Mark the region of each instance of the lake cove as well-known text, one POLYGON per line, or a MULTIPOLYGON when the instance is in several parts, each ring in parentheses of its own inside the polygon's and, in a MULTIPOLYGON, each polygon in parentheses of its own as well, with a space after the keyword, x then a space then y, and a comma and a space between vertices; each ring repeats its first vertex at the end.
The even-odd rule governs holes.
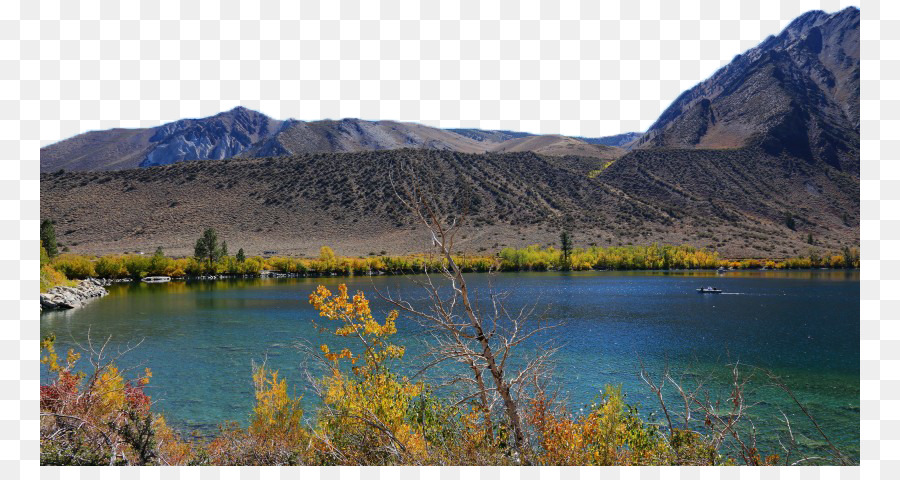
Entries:
MULTIPOLYGON (((659 421, 658 403, 639 375, 642 363, 656 376, 667 366, 687 380, 704 379, 711 390, 727 388, 731 363, 764 367, 777 373, 811 412, 832 440, 856 461, 859 457, 859 271, 810 271, 741 271, 718 275, 714 272, 616 272, 467 274, 470 286, 485 295, 490 287, 510 293, 506 306, 514 311, 536 302, 535 314, 564 325, 547 333, 535 344, 549 341, 561 347, 555 358, 553 379, 573 412, 596 399, 606 384, 621 385, 630 403, 639 405, 643 415, 659 421), (710 285, 723 290, 722 295, 697 294, 696 289, 710 285)), ((294 345, 301 341, 315 347, 323 343, 340 348, 333 335, 319 331, 312 322, 320 318, 308 302, 308 296, 320 283, 333 289, 346 282, 351 292, 362 289, 371 301, 375 317, 382 320, 389 307, 375 292, 376 287, 412 300, 425 296, 412 277, 379 277, 257 279, 112 285, 108 296, 75 310, 42 313, 41 335, 56 334, 58 352, 88 341, 88 332, 95 343, 110 337, 113 350, 143 342, 119 362, 124 367, 143 365, 153 370, 150 394, 171 423, 184 431, 209 431, 226 420, 245 423, 254 403, 250 361, 263 361, 280 373, 303 399, 308 414, 318 403, 305 381, 304 357, 294 345)), ((778 410, 788 413, 799 442, 813 445, 820 441, 790 398, 757 376, 748 391, 761 446, 777 452, 777 435, 785 430, 778 410)), ((412 376, 425 362, 424 328, 401 315, 395 342, 408 348, 398 371, 412 376)), ((449 372, 438 369, 427 374, 433 379, 449 372)), ((42 383, 48 373, 42 368, 42 383)))

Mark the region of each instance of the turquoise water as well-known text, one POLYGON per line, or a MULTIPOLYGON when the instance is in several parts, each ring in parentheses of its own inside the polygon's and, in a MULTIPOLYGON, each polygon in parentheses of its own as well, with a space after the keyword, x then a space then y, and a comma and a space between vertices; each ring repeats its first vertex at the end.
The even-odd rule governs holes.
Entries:
MULTIPOLYGON (((657 375, 668 364, 674 372, 686 374, 688 383, 704 377, 710 390, 725 388, 731 362, 768 368, 781 376, 838 446, 855 459, 859 459, 859 273, 840 271, 807 271, 799 272, 737 272, 719 276, 712 272, 627 272, 471 274, 470 287, 486 291, 490 283, 498 290, 509 291, 508 308, 513 311, 536 302, 542 306, 536 311, 550 321, 561 321, 565 324, 538 339, 563 347, 555 357, 554 379, 572 410, 594 400, 605 384, 621 384, 630 402, 638 404, 646 415, 659 409, 638 375, 641 361, 657 375), (724 289, 723 295, 698 295, 694 289, 708 284, 724 289)), ((225 421, 245 421, 252 407, 251 362, 264 360, 281 371, 312 411, 315 402, 305 387, 303 356, 295 347, 296 341, 341 346, 333 337, 316 330, 311 321, 319 318, 306 299, 318 284, 333 286, 343 282, 368 294, 375 312, 386 312, 386 305, 373 293, 376 286, 412 299, 424 296, 412 277, 378 277, 248 280, 117 285, 110 288, 110 295, 77 310, 42 314, 41 335, 55 333, 62 348, 87 342, 88 332, 95 343, 110 337, 113 350, 142 342, 119 362, 124 366, 149 366, 154 371, 151 394, 170 422, 186 431, 207 430, 225 421)), ((811 426, 786 396, 756 377, 748 390, 760 444, 776 452, 776 434, 784 431, 780 411, 788 414, 800 443, 813 446, 820 443, 811 426)), ((408 348, 402 369, 411 374, 424 362, 423 329, 416 322, 400 317, 396 342, 408 348)))

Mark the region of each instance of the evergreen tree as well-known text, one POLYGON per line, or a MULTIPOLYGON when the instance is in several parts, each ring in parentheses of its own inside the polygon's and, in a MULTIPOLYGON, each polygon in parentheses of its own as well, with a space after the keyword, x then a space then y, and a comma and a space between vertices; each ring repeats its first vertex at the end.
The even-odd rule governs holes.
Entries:
POLYGON ((854 268, 857 259, 857 253, 848 246, 844 246, 842 250, 842 254, 844 259, 844 268, 854 268))
POLYGON ((58 246, 56 238, 54 222, 46 219, 42 221, 40 228, 40 240, 49 257, 55 257, 58 253, 58 246))
POLYGON ((572 247, 572 242, 571 235, 565 230, 560 233, 560 244, 562 253, 563 267, 564 269, 568 269, 570 264, 569 261, 571 253, 572 247))
POLYGON ((241 263, 245 262, 246 257, 245 256, 244 249, 240 248, 237 253, 236 256, 236 260, 241 263))
POLYGON ((221 256, 226 256, 228 255, 228 251, 227 244, 223 239, 221 246, 221 256))
POLYGON ((200 261, 205 261, 209 267, 216 263, 222 256, 222 246, 219 245, 216 232, 211 228, 207 228, 203 233, 203 234, 197 241, 195 245, 195 257, 200 261))

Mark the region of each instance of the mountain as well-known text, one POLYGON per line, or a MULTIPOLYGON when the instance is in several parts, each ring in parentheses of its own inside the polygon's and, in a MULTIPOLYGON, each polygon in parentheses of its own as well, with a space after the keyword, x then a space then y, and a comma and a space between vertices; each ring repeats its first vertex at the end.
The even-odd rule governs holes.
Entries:
POLYGON ((178 121, 158 127, 150 141, 158 142, 141 163, 141 167, 167 164, 190 160, 224 159, 233 157, 249 148, 258 142, 275 134, 279 131, 282 122, 268 117, 258 112, 241 107, 208 118, 196 120, 192 119, 178 121))
POLYGON ((624 148, 629 144, 640 137, 643 134, 639 132, 627 132, 625 133, 609 136, 593 138, 587 137, 573 137, 588 143, 624 148))
MULTIPOLYGON (((449 129, 449 131, 468 137, 480 142, 495 143, 501 143, 510 140, 528 137, 543 136, 536 134, 503 130, 460 129, 449 129)), ((622 147, 642 135, 640 132, 628 132, 616 135, 601 137, 568 137, 576 140, 585 142, 589 144, 610 146, 611 147, 622 147)), ((546 135, 551 136, 559 137, 559 135, 546 135)), ((499 151, 495 147, 492 151, 499 151)))
POLYGON ((444 130, 417 124, 356 119, 276 122, 254 112, 240 111, 143 130, 112 130, 81 135, 42 150, 41 215, 56 221, 58 240, 77 253, 111 253, 163 247, 169 253, 187 255, 202 227, 215 227, 223 238, 253 255, 270 249, 289 254, 314 254, 325 243, 348 255, 421 252, 428 249, 427 240, 392 188, 414 180, 432 186, 432 197, 449 212, 467 211, 469 221, 457 244, 462 252, 494 251, 505 246, 556 244, 561 228, 571 231, 578 246, 663 243, 687 244, 714 249, 726 256, 778 258, 828 252, 859 243, 860 180, 859 163, 859 10, 847 9, 836 13, 810 12, 793 21, 779 35, 770 37, 677 98, 646 133, 591 139, 475 129, 444 130), (228 160, 177 161, 205 156, 233 156, 228 160), (150 158, 171 164, 139 168, 150 158))
POLYGON ((118 129, 90 132, 41 148, 41 172, 50 172, 62 169, 74 171, 99 171, 163 165, 191 160, 267 157, 312 153, 353 152, 415 148, 473 153, 496 151, 533 151, 521 145, 533 145, 536 152, 551 155, 576 155, 604 159, 620 156, 624 152, 580 139, 555 135, 538 135, 517 132, 470 129, 442 129, 415 123, 388 121, 372 121, 350 118, 338 120, 302 121, 291 119, 284 121, 274 120, 260 113, 241 107, 203 119, 186 119, 147 129, 118 129))
POLYGON ((558 135, 535 135, 509 139, 490 148, 491 152, 532 152, 545 155, 556 156, 564 156, 568 155, 588 157, 604 160, 616 159, 626 153, 622 149, 599 144, 592 144, 580 139, 558 135))
POLYGON ((414 123, 406 123, 390 121, 369 121, 357 119, 344 119, 340 120, 324 120, 311 122, 288 120, 280 131, 270 138, 242 153, 242 157, 262 157, 288 155, 305 153, 352 152, 406 148, 422 148, 436 150, 449 150, 470 153, 486 151, 485 145, 475 140, 449 131, 414 123))
POLYGON ((671 147, 678 148, 711 148, 716 149, 758 146, 774 156, 782 152, 809 161, 821 161, 844 171, 858 171, 859 125, 859 23, 860 17, 858 8, 851 7, 832 14, 819 11, 808 12, 794 20, 778 36, 771 36, 756 47, 738 56, 708 79, 680 95, 662 114, 646 133, 628 146, 638 148, 671 147))
POLYGON ((189 160, 231 158, 261 140, 275 134, 283 123, 241 106, 214 116, 200 119, 185 119, 155 127, 140 129, 116 129, 88 132, 48 146, 41 149, 41 172, 47 172, 61 169, 78 171, 99 170, 114 170, 172 163, 189 160))
POLYGON ((500 143, 511 139, 531 136, 536 135, 530 133, 505 130, 490 130, 457 128, 455 129, 448 129, 448 131, 470 138, 479 142, 490 143, 500 143))

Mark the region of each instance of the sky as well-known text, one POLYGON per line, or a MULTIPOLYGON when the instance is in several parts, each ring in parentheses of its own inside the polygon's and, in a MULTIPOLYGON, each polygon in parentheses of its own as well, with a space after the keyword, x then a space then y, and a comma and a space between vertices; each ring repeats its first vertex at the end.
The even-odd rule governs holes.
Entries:
POLYGON ((182 118, 204 117, 241 105, 280 119, 358 118, 417 122, 444 128, 482 128, 594 137, 646 129, 676 97, 808 10, 837 11, 856 3, 836 0, 778 2, 765 0, 725 2, 702 0, 622 2, 451 1, 422 5, 416 2, 342 0, 269 2, 261 6, 227 0, 220 5, 162 2, 41 2, 22 14, 20 45, 23 105, 38 110, 42 146, 92 129, 150 127, 182 118))

